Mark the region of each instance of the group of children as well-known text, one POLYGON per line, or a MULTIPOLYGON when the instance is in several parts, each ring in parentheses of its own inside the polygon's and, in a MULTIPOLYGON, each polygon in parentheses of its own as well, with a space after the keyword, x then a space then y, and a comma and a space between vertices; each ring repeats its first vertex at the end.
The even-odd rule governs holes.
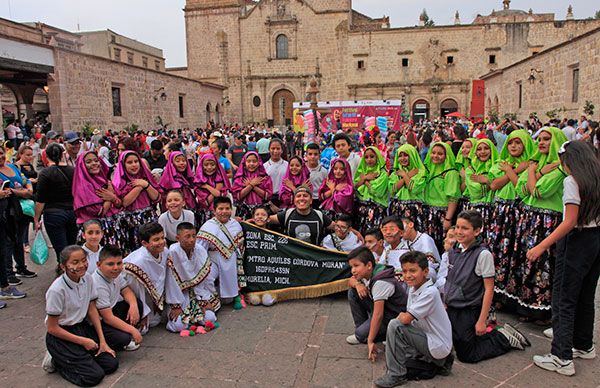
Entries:
POLYGON ((60 266, 63 272, 51 285, 46 294, 47 332, 46 340, 47 352, 43 362, 44 369, 49 372, 57 371, 69 382, 82 386, 98 385, 105 375, 114 372, 118 367, 117 352, 137 350, 150 327, 157 326, 165 315, 167 330, 178 333, 204 333, 218 327, 216 314, 222 303, 234 302, 234 308, 242 308, 244 303, 238 291, 244 286, 242 276, 237 276, 243 255, 243 236, 241 226, 232 216, 232 205, 229 198, 217 196, 214 200, 215 214, 198 231, 192 222, 179 221, 175 228, 175 241, 168 247, 164 228, 158 222, 150 222, 137 228, 142 246, 123 258, 121 249, 113 245, 99 246, 103 236, 102 224, 96 220, 87 221, 83 227, 83 246, 72 245, 65 248, 60 255, 60 266))

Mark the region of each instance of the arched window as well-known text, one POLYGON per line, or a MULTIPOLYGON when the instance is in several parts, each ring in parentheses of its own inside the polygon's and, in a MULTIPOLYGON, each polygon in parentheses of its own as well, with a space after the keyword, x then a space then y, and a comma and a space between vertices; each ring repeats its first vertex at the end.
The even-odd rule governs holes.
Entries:
POLYGON ((282 34, 281 34, 277 36, 276 41, 276 58, 279 59, 284 59, 288 58, 288 39, 286 35, 282 34))

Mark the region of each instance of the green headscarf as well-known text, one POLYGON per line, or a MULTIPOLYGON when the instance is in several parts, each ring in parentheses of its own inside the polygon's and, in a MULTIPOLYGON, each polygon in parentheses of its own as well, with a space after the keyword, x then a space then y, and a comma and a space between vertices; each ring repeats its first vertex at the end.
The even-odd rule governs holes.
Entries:
POLYGON ((371 200, 382 206, 387 207, 389 198, 388 197, 388 177, 386 161, 377 147, 371 146, 364 150, 363 155, 354 175, 354 184, 356 185, 361 176, 367 174, 375 172, 379 173, 379 176, 370 182, 371 188, 364 184, 356 189, 358 200, 365 201, 371 200), (376 154, 377 161, 375 165, 371 167, 367 166, 364 156, 369 149, 376 154))
POLYGON ((393 166, 393 171, 397 171, 399 169, 403 169, 406 171, 411 171, 415 169, 419 169, 419 171, 424 171, 425 169, 424 165, 419 156, 418 151, 415 147, 409 144, 404 144, 397 149, 393 166), (409 165, 406 167, 402 167, 399 162, 399 153, 406 153, 409 157, 409 165))
POLYGON ((472 149, 476 147, 477 141, 477 139, 473 138, 467 138, 467 139, 463 141, 463 145, 461 145, 461 147, 456 158, 455 164, 458 169, 462 168, 466 168, 471 165, 470 155, 466 158, 463 156, 462 151, 462 146, 463 148, 465 142, 470 142, 472 145, 472 149))
POLYGON ((528 160, 534 155, 535 151, 535 145, 531 136, 527 131, 520 129, 518 130, 514 130, 507 138, 500 153, 500 161, 504 161, 514 166, 528 160), (511 156, 508 150, 508 145, 514 138, 519 138, 524 146, 523 152, 519 157, 515 157, 511 156))
POLYGON ((538 171, 546 165, 557 162, 560 163, 560 158, 558 152, 560 148, 564 143, 568 141, 567 136, 558 128, 554 127, 550 127, 543 130, 542 132, 547 132, 552 135, 550 146, 547 154, 541 154, 538 149, 534 156, 531 158, 538 162, 538 171))
POLYGON ((481 139, 475 143, 470 151, 469 155, 469 159, 471 163, 471 168, 475 174, 481 174, 488 173, 491 169, 494 164, 498 161, 498 152, 495 146, 491 140, 487 139, 481 139), (476 153, 478 145, 483 143, 487 144, 490 149, 491 153, 490 157, 486 162, 482 162, 477 158, 476 153))
MULTIPOLYGON (((515 168, 524 161, 529 161, 535 152, 535 145, 531 136, 527 131, 519 129, 512 132, 507 138, 500 153, 500 158, 490 171, 490 178, 494 179, 502 177, 506 175, 506 173, 500 169, 500 163, 507 162, 515 168), (514 138, 519 138, 523 145, 523 153, 518 157, 511 156, 508 150, 508 145, 514 138)), ((495 197, 504 200, 515 200, 517 196, 517 191, 515 186, 509 181, 505 186, 499 189, 495 193, 495 197)), ((526 174, 526 170, 520 174, 521 175, 526 174)))
POLYGON ((397 149, 393 166, 392 172, 389 177, 389 191, 394 197, 400 200, 420 200, 425 187, 426 170, 424 165, 419 156, 417 149, 413 146, 409 144, 404 144, 397 149), (397 175, 395 171, 402 170, 409 172, 415 169, 419 170, 418 174, 412 177, 409 187, 403 186, 396 193, 395 185, 402 178, 397 175), (399 155, 402 153, 408 154, 409 160, 409 165, 405 167, 401 166, 399 160, 399 155))
MULTIPOLYGON (((534 194, 529 193, 526 187, 528 176, 528 170, 519 176, 519 181, 517 185, 517 193, 523 196, 523 203, 533 207, 552 210, 558 212, 562 212, 563 208, 562 198, 563 192, 563 181, 566 176, 560 166, 542 176, 537 181, 534 194)), ((561 161, 557 151, 567 140, 567 138, 560 129, 554 127, 544 128, 544 131, 550 133, 552 136, 548 154, 540 154, 539 149, 531 159, 538 161, 538 173, 545 165, 561 161)))
POLYGON ((429 150, 425 159, 424 164, 427 170, 427 177, 428 181, 433 178, 447 170, 456 169, 455 162, 455 157, 453 152, 451 148, 447 143, 441 142, 437 142, 432 144, 429 150), (432 150, 437 146, 441 146, 445 149, 446 153, 446 157, 443 163, 438 165, 434 164, 431 160, 431 156, 432 150))

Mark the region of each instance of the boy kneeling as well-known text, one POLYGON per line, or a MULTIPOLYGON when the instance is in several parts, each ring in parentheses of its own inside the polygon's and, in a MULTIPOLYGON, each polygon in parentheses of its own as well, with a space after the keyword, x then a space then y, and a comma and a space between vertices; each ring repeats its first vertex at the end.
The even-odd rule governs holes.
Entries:
POLYGON ((83 386, 94 386, 99 384, 106 374, 110 374, 116 371, 119 365, 115 353, 106 343, 95 302, 97 297, 91 276, 86 273, 88 266, 86 253, 80 246, 72 245, 64 248, 60 255, 60 267, 64 273, 54 281, 46 293, 47 332, 46 339, 47 352, 42 365, 45 371, 50 372, 58 371, 63 378, 76 385, 83 386), (87 316, 92 326, 85 320, 87 316))
POLYGON ((96 306, 102 318, 102 326, 107 343, 112 349, 133 351, 138 349, 143 337, 135 326, 139 323, 142 312, 141 302, 138 302, 134 293, 128 286, 123 269, 123 261, 122 254, 119 248, 115 246, 107 245, 100 251, 97 264, 97 268, 92 275, 98 298, 96 302, 96 306))
POLYGON ((365 246, 352 250, 348 255, 352 273, 349 283, 348 297, 351 311, 355 325, 355 334, 347 337, 346 341, 350 344, 368 343, 369 359, 375 360, 376 354, 375 342, 385 340, 387 326, 390 320, 398 316, 399 312, 406 311, 407 293, 405 284, 396 280, 394 267, 381 264, 375 264, 373 253, 365 246))
POLYGON ((451 353, 452 345, 452 327, 437 289, 429 278, 429 260, 423 252, 411 251, 402 256, 401 261, 404 282, 410 287, 406 312, 400 313, 397 318, 390 321, 388 325, 386 341, 386 362, 387 370, 386 374, 374 382, 377 387, 393 387, 403 384, 412 377, 409 363, 416 362, 422 366, 418 370, 428 378, 432 377, 436 374, 448 375, 454 358, 451 353))

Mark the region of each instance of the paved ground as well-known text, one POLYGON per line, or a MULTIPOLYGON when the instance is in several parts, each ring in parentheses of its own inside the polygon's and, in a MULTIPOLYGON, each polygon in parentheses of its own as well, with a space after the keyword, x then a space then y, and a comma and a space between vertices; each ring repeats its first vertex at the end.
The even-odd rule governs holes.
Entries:
MULTIPOLYGON (((353 330, 347 303, 342 295, 312 300, 286 302, 270 307, 253 307, 240 311, 234 311, 226 305, 218 316, 222 327, 214 332, 191 338, 182 338, 159 327, 154 329, 146 336, 142 347, 136 352, 120 353, 120 369, 104 380, 103 386, 134 387, 181 387, 186 386, 209 387, 370 387, 372 380, 384 373, 383 353, 374 365, 366 359, 367 353, 366 346, 350 346, 345 343, 345 337, 353 330)), ((22 289, 30 295, 23 300, 9 301, 9 307, 0 311, 0 387, 34 387, 49 386, 60 387, 68 385, 56 374, 46 374, 40 367, 44 353, 44 292, 53 279, 53 267, 51 258, 44 268, 30 264, 31 269, 39 272, 40 276, 34 279, 25 279, 22 289)), ((501 315, 500 320, 514 322, 530 339, 534 346, 523 352, 514 351, 500 358, 475 365, 456 363, 451 375, 408 385, 430 387, 452 385, 458 387, 541 386, 545 388, 570 386, 577 387, 600 387, 600 359, 576 361, 577 375, 569 378, 546 372, 532 365, 531 358, 536 353, 549 351, 550 341, 543 337, 540 328, 532 325, 515 323, 514 317, 501 315)), ((600 337, 596 327, 596 339, 600 337)))

